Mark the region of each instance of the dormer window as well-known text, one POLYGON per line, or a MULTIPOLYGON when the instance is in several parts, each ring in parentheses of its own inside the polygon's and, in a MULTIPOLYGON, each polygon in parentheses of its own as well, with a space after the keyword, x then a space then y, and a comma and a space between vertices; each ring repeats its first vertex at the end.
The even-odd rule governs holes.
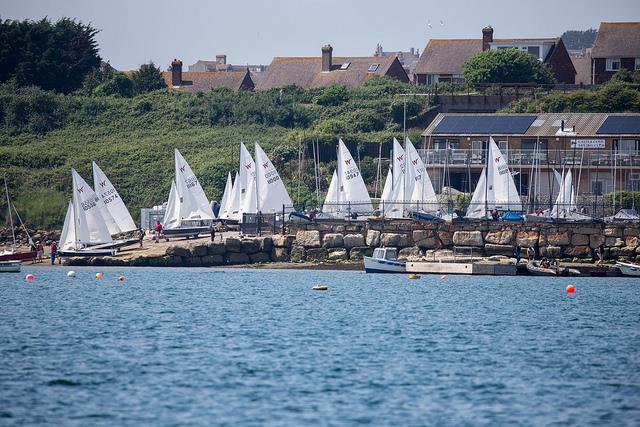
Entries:
POLYGON ((607 58, 606 61, 606 71, 616 71, 620 70, 621 65, 621 61, 620 58, 607 58))
POLYGON ((376 72, 380 64, 374 63, 373 65, 372 63, 368 69, 368 72, 376 72))
POLYGON ((342 70, 347 70, 351 63, 350 62, 346 62, 342 64, 339 69, 342 70))

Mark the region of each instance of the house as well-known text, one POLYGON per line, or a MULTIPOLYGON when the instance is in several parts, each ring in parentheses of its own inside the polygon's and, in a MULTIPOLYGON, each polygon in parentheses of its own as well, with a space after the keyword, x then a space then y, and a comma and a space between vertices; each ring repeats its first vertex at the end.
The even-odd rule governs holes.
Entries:
POLYGON ((199 60, 188 67, 188 72, 245 72, 248 68, 252 81, 253 79, 254 85, 259 79, 266 69, 267 65, 256 64, 236 65, 227 63, 227 54, 219 54, 215 56, 215 60, 199 60))
POLYGON ((536 171, 537 193, 548 198, 550 193, 558 190, 553 171, 572 170, 578 195, 599 195, 616 190, 640 190, 640 114, 604 113, 488 114, 458 114, 440 113, 422 134, 422 152, 434 183, 442 183, 446 170, 452 187, 465 192, 473 191, 486 161, 487 142, 490 136, 495 140, 510 167, 520 194, 528 196, 534 169, 536 171))
POLYGON ((413 77, 415 68, 418 62, 420 57, 418 49, 412 47, 407 51, 384 51, 382 45, 377 44, 374 56, 383 57, 397 56, 399 61, 405 70, 405 71, 411 80, 413 77))
POLYGON ((296 85, 304 88, 325 86, 336 84, 352 87, 360 86, 373 76, 388 76, 403 82, 410 82, 407 74, 396 56, 344 57, 332 57, 333 49, 330 44, 322 47, 322 55, 318 57, 275 57, 262 76, 257 85, 257 89, 267 89, 289 85, 296 85))
POLYGON ((500 49, 513 48, 530 53, 549 66, 555 77, 560 83, 575 84, 576 71, 561 38, 493 39, 493 27, 488 26, 482 29, 482 39, 430 39, 423 51, 415 70, 415 82, 422 84, 434 84, 442 82, 451 82, 460 83, 464 82, 463 69, 464 63, 471 57, 480 52, 492 49, 500 49))
POLYGON ((196 71, 182 72, 182 60, 174 59, 169 70, 164 72, 163 75, 165 82, 169 88, 190 92, 203 92, 218 87, 226 87, 233 90, 253 90, 255 86, 248 69, 241 71, 196 71))
POLYGON ((601 22, 591 53, 592 81, 593 84, 600 84, 606 82, 612 77, 614 73, 623 68, 633 71, 640 70, 640 22, 601 22))

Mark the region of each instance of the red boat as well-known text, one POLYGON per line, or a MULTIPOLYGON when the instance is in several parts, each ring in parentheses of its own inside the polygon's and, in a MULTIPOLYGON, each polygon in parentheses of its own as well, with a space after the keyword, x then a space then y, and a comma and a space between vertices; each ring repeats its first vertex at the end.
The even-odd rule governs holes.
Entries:
POLYGON ((14 205, 12 205, 9 196, 7 183, 5 177, 4 183, 8 209, 8 216, 10 221, 13 240, 12 251, 0 252, 0 261, 18 261, 29 260, 37 258, 37 251, 22 252, 18 252, 16 248, 16 240, 13 222, 12 207, 15 212, 17 217, 21 224, 29 239, 29 244, 34 245, 23 222, 14 205))
POLYGON ((0 261, 21 261, 35 259, 37 256, 37 252, 32 251, 30 252, 17 252, 5 254, 0 254, 0 261))

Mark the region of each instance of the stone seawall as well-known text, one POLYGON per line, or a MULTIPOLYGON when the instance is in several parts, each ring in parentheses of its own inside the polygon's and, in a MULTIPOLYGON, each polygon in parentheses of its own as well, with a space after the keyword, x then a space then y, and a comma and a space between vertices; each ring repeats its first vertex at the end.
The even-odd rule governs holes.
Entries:
POLYGON ((474 256, 512 256, 516 245, 522 247, 522 256, 526 258, 526 248, 534 248, 537 257, 557 258, 564 261, 589 262, 595 258, 595 250, 603 245, 605 259, 619 259, 640 260, 640 224, 626 225, 581 224, 515 223, 485 221, 458 223, 428 223, 405 220, 393 220, 381 221, 372 220, 367 222, 355 222, 335 221, 289 226, 288 234, 262 237, 227 238, 220 242, 206 243, 179 241, 168 247, 163 255, 155 256, 135 255, 127 257, 120 256, 71 261, 72 264, 152 266, 215 266, 257 264, 273 262, 352 263, 361 261, 364 256, 371 255, 375 247, 398 247, 400 259, 415 261, 444 259, 454 255, 454 251, 463 249, 465 253, 472 252, 474 256))

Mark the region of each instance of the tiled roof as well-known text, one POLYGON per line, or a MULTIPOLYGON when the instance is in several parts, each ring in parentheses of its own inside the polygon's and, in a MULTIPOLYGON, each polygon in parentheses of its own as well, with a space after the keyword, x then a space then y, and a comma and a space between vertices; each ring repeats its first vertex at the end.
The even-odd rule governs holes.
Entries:
MULTIPOLYGON (((535 137, 555 137, 561 126, 561 121, 564 120, 565 128, 575 127, 577 137, 591 137, 599 135, 597 132, 608 117, 612 115, 633 117, 640 121, 640 114, 600 113, 544 113, 537 114, 537 118, 522 136, 535 137)), ((520 116, 529 116, 532 114, 493 114, 489 113, 483 114, 454 114, 440 113, 436 117, 429 125, 422 134, 424 136, 435 136, 434 131, 443 118, 449 116, 458 116, 493 117, 498 115, 515 117, 520 116)), ((451 133, 450 135, 464 135, 460 133, 451 133)), ((439 137, 445 134, 438 134, 439 137)))
POLYGON ((478 39, 431 39, 423 51, 419 61, 414 72, 417 74, 462 74, 463 70, 463 65, 468 58, 482 51, 482 40, 478 39))
POLYGON ((182 84, 178 87, 172 87, 172 71, 167 71, 163 72, 164 79, 168 87, 190 92, 200 92, 207 91, 213 88, 220 87, 226 87, 233 90, 248 89, 252 89, 253 83, 248 84, 251 87, 243 87, 243 82, 247 83, 245 79, 250 79, 246 70, 237 72, 182 72, 182 84))
POLYGON ((640 22, 602 22, 597 33, 592 52, 592 57, 640 57, 640 22))
MULTIPOLYGON (((415 69, 415 74, 463 74, 463 64, 472 56, 482 51, 482 39, 431 39, 425 48, 415 69)), ((495 38, 492 42, 499 43, 557 43, 558 38, 495 38)))
POLYGON ((373 75, 385 75, 397 57, 333 57, 331 71, 322 73, 322 57, 275 57, 256 85, 259 90, 288 85, 296 85, 302 87, 315 87, 333 84, 339 84, 352 87, 361 85, 373 75), (372 64, 379 64, 375 72, 367 71, 372 64), (351 63, 346 70, 340 70, 341 65, 347 62, 351 63))

